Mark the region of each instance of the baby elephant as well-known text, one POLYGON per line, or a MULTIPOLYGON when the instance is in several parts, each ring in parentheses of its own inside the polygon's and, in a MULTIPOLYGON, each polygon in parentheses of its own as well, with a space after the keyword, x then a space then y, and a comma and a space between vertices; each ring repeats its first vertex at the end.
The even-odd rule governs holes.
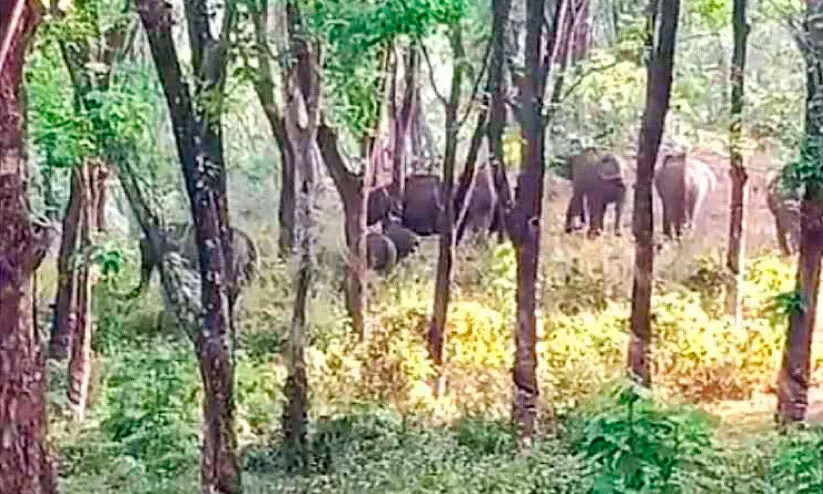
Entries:
POLYGON ((416 252, 420 242, 419 237, 412 231, 395 222, 390 222, 386 223, 384 233, 393 243, 396 249, 398 262, 403 259, 416 252))
POLYGON ((395 265, 398 259, 398 251, 391 239, 380 233, 372 232, 367 234, 366 243, 367 241, 367 258, 368 268, 382 274, 388 274, 395 265))
POLYGON ((662 165, 655 175, 655 186, 663 205, 663 234, 672 239, 672 227, 677 238, 681 237, 684 229, 692 229, 697 216, 700 212, 709 193, 714 189, 716 181, 715 175, 707 164, 699 161, 687 159, 686 153, 667 154, 662 157, 662 165))
POLYGON ((783 189, 779 174, 775 174, 768 180, 767 193, 767 201, 769 209, 774 217, 778 243, 783 254, 789 256, 798 250, 800 241, 800 207, 801 203, 798 191, 783 189))

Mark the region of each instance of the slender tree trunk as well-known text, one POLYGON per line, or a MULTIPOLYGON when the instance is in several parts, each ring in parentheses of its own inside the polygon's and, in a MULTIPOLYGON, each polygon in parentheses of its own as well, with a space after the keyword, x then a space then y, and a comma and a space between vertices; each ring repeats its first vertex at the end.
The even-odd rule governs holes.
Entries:
POLYGON ((0 492, 20 494, 50 494, 58 492, 47 442, 46 392, 45 361, 33 314, 32 276, 45 255, 48 244, 48 231, 37 231, 31 223, 27 191, 27 157, 25 147, 25 99, 22 86, 25 55, 40 19, 38 6, 23 0, 0 0, 0 81, 0 438, 0 492))
MULTIPOLYGON (((807 412, 809 380, 811 365, 811 347, 817 314, 821 264, 823 256, 823 185, 816 182, 806 183, 801 209, 801 232, 796 291, 803 304, 791 314, 778 383, 778 404, 776 418, 779 423, 787 424, 805 421, 807 412)), ((823 0, 807 0, 806 22, 805 27, 807 31, 805 53, 807 74, 806 135, 808 154, 804 156, 808 165, 819 167, 823 157, 820 146, 823 141, 823 63, 823 25, 818 21, 823 12, 823 0)))
POLYGON ((454 174, 459 126, 458 113, 463 75, 464 53, 461 28, 458 22, 451 26, 450 38, 454 59, 450 95, 446 107, 446 144, 443 165, 443 199, 445 206, 443 221, 443 228, 440 234, 438 259, 432 319, 430 324, 428 337, 429 343, 429 351, 437 369, 438 375, 436 391, 440 392, 443 384, 440 374, 444 356, 445 330, 450 294, 454 247, 454 211, 453 194, 454 174))
POLYGON ((231 287, 223 280, 231 280, 231 232, 228 216, 220 109, 205 108, 202 104, 224 89, 230 29, 234 18, 233 4, 229 3, 224 13, 220 39, 212 39, 208 10, 202 0, 187 0, 185 12, 188 23, 193 69, 198 75, 192 93, 182 71, 171 33, 171 6, 156 0, 140 0, 138 9, 169 108, 193 219, 198 252, 202 317, 202 330, 196 334, 194 342, 204 386, 204 425, 201 464, 201 488, 203 492, 234 494, 241 490, 240 468, 236 452, 237 442, 234 427, 234 364, 232 356, 232 309, 227 298, 231 287))
POLYGON ((258 72, 255 82, 255 89, 280 153, 281 177, 281 185, 278 216, 279 220, 279 230, 278 245, 280 257, 287 258, 291 256, 294 245, 295 211, 295 173, 292 152, 286 133, 285 123, 276 104, 274 94, 274 81, 270 62, 266 28, 268 24, 268 0, 263 0, 254 12, 253 17, 258 67, 258 72))
POLYGON ((731 121, 729 130, 730 172, 732 186, 730 210, 729 243, 727 258, 727 266, 729 277, 729 283, 727 291, 727 313, 733 316, 737 327, 742 324, 742 289, 744 281, 745 235, 745 213, 747 198, 747 184, 748 176, 741 153, 743 101, 747 37, 749 29, 746 17, 746 8, 747 0, 735 0, 733 13, 734 45, 731 74, 731 121))
POLYGON ((79 250, 79 241, 81 233, 83 173, 85 164, 72 170, 71 179, 69 205, 63 220, 61 245, 58 260, 58 282, 54 315, 49 344, 49 353, 51 357, 60 360, 64 360, 68 357, 77 324, 77 264, 77 254, 79 250))
POLYGON ((631 333, 628 352, 628 362, 631 376, 645 386, 651 386, 650 350, 651 338, 651 304, 654 255, 652 186, 655 166, 669 104, 673 71, 675 42, 680 4, 679 0, 659 0, 659 12, 653 12, 649 35, 655 42, 650 43, 652 51, 646 90, 646 103, 640 133, 634 208, 635 259, 631 319, 631 333))
POLYGON ((526 45, 525 59, 527 76, 519 89, 524 164, 518 179, 515 208, 508 221, 509 233, 515 248, 517 264, 516 315, 514 379, 513 421, 517 428, 517 450, 522 453, 528 453, 531 449, 534 433, 539 389, 537 380, 536 327, 537 276, 539 265, 543 188, 545 165, 545 141, 543 121, 543 109, 544 89, 553 61, 558 33, 562 27, 560 13, 564 8, 565 0, 557 2, 554 16, 548 37, 547 50, 543 50, 544 38, 543 31, 545 11, 545 0, 526 0, 526 45))
POLYGON ((73 172, 76 176, 79 216, 76 226, 77 237, 68 275, 73 280, 70 284, 72 305, 70 310, 72 323, 71 332, 70 358, 68 369, 69 380, 68 399, 77 420, 82 420, 85 414, 90 374, 92 325, 91 314, 91 287, 89 272, 90 268, 86 255, 92 244, 90 230, 96 213, 92 196, 91 174, 94 173, 89 163, 85 163, 73 172))
POLYGON ((284 413, 283 428, 286 442, 294 453, 293 460, 301 460, 305 452, 308 416, 308 385, 305 362, 305 353, 307 322, 306 314, 310 289, 316 270, 316 254, 317 224, 314 216, 315 196, 317 185, 316 162, 314 150, 317 136, 319 99, 319 67, 315 47, 310 43, 297 3, 289 0, 286 5, 290 42, 294 59, 291 63, 285 81, 285 98, 287 105, 285 118, 287 134, 293 150, 295 169, 298 174, 298 197, 296 215, 296 236, 299 260, 295 293, 295 301, 286 356, 288 375, 284 392, 287 401, 284 413))
POLYGON ((492 48, 489 65, 489 93, 491 98, 487 131, 487 135, 491 165, 493 169, 494 181, 498 198, 493 229, 497 230, 501 242, 504 236, 505 211, 511 209, 512 205, 511 189, 506 168, 503 143, 503 133, 507 122, 506 93, 507 89, 504 78, 505 68, 507 29, 511 6, 511 0, 492 0, 492 7, 494 14, 492 40, 492 48))
POLYGON ((414 112, 415 94, 417 87, 416 75, 418 71, 417 65, 418 51, 417 47, 412 43, 405 58, 404 71, 404 84, 402 101, 399 113, 394 117, 394 137, 392 186, 391 191, 394 198, 401 203, 403 198, 407 164, 406 159, 405 146, 408 132, 411 122, 411 118, 414 112))
POLYGON ((821 264, 823 257, 823 206, 820 199, 820 188, 812 187, 805 195, 802 206, 800 255, 798 261, 797 290, 803 302, 803 307, 796 310, 791 316, 782 362, 778 385, 778 405, 777 418, 780 423, 802 422, 806 418, 811 361, 811 348, 817 312, 821 264))

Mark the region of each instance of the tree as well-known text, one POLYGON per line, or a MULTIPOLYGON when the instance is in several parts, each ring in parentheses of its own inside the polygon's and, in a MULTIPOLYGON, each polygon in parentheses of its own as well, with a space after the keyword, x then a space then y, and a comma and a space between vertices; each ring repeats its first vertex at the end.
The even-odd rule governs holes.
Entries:
POLYGON ((746 15, 747 0, 735 0, 733 11, 734 49, 730 76, 732 89, 731 100, 731 121, 729 129, 730 173, 732 181, 729 233, 729 243, 726 264, 730 278, 728 288, 727 313, 733 316, 737 325, 741 324, 743 269, 745 250, 744 240, 745 236, 745 213, 747 198, 747 186, 748 176, 741 153, 743 100, 747 37, 749 30, 746 15))
POLYGON ((650 56, 646 89, 646 102, 641 124, 634 203, 633 227, 635 238, 635 260, 632 296, 631 331, 628 353, 628 366, 632 377, 646 386, 651 386, 651 372, 649 358, 651 339, 651 304, 654 256, 653 194, 652 189, 654 171, 669 105, 671 91, 675 44, 680 4, 679 0, 662 0, 652 3, 655 7, 650 13, 647 44, 650 56))
MULTIPOLYGON (((89 253, 93 244, 93 234, 105 229, 104 211, 108 168, 104 160, 92 156, 102 150, 102 146, 77 147, 85 151, 73 158, 69 205, 63 220, 63 235, 58 261, 58 287, 49 350, 50 356, 61 360, 70 355, 68 397, 78 419, 84 417, 91 369, 91 340, 93 325, 91 310, 91 285, 89 253)), ((63 38, 57 39, 62 58, 70 77, 74 95, 75 118, 84 121, 94 132, 91 140, 99 142, 110 133, 109 123, 99 113, 101 104, 97 96, 108 91, 112 80, 114 64, 133 39, 136 29, 124 16, 117 18, 107 30, 101 31, 97 3, 79 2, 72 13, 74 25, 63 38)), ((47 156, 59 152, 46 142, 47 156)), ((64 13, 54 10, 57 17, 64 21, 64 13)))
POLYGON ((298 175, 297 186, 296 235, 299 259, 296 284, 294 308, 290 329, 287 351, 287 361, 288 375, 284 393, 287 401, 284 413, 283 428, 286 442, 293 452, 303 456, 307 435, 308 385, 305 365, 305 351, 307 324, 306 315, 309 293, 317 267, 316 253, 317 227, 314 210, 317 185, 317 165, 314 150, 316 146, 320 99, 319 53, 316 47, 310 40, 306 26, 296 1, 289 0, 286 5, 286 12, 291 58, 285 79, 286 129, 298 175))
POLYGON ((805 144, 798 162, 786 170, 786 187, 802 186, 803 196, 801 207, 801 233, 795 296, 788 300, 789 324, 778 382, 778 400, 776 418, 782 425, 805 421, 807 409, 811 362, 811 347, 817 312, 821 264, 823 257, 823 168, 823 104, 823 26, 817 21, 823 13, 823 0, 807 0, 805 32, 801 39, 806 61, 807 77, 805 144))
POLYGON ((212 33, 212 16, 204 0, 189 0, 184 3, 189 37, 194 80, 191 84, 183 74, 173 39, 171 6, 158 0, 140 0, 138 9, 167 102, 193 219, 198 250, 202 315, 197 320, 202 324, 194 342, 205 390, 203 448, 201 463, 201 483, 203 492, 235 493, 241 490, 240 471, 236 450, 237 442, 234 427, 234 365, 232 359, 232 309, 228 301, 228 288, 224 280, 231 280, 231 235, 226 194, 226 175, 222 140, 221 107, 225 83, 230 31, 234 21, 234 3, 228 2, 223 13, 221 30, 216 38, 212 33))
POLYGON ((257 71, 254 82, 255 90, 276 142, 280 153, 281 169, 281 186, 279 206, 279 236, 278 243, 280 256, 284 258, 289 257, 294 246, 295 198, 295 174, 293 152, 286 134, 285 122, 277 105, 275 99, 274 89, 275 85, 270 62, 270 51, 267 39, 268 13, 268 0, 263 0, 258 4, 252 5, 252 19, 254 26, 255 51, 257 56, 257 71))
POLYGON ((511 0, 492 0, 493 20, 492 45, 490 57, 487 91, 490 99, 487 132, 490 159, 494 174, 495 187, 499 198, 497 208, 495 221, 501 240, 504 232, 505 210, 510 209, 512 200, 505 160, 503 142, 503 134, 506 124, 507 117, 506 100, 507 87, 505 83, 506 29, 511 9, 511 0))
POLYGON ((450 26, 450 43, 454 59, 450 92, 448 100, 444 102, 446 116, 445 125, 446 137, 445 152, 443 162, 443 199, 445 208, 439 242, 439 249, 432 318, 429 327, 429 352, 438 370, 442 367, 447 314, 451 288, 451 280, 454 252, 454 233, 455 211, 453 200, 454 171, 456 156, 459 127, 458 114, 463 77, 465 52, 463 47, 462 32, 459 20, 450 26))
POLYGON ((526 6, 525 77, 519 79, 519 118, 523 140, 524 164, 518 179, 514 209, 506 220, 509 235, 515 248, 517 265, 516 314, 514 378, 515 395, 513 406, 513 420, 518 428, 518 450, 525 452, 530 450, 534 431, 539 388, 537 383, 536 330, 536 288, 539 258, 545 166, 544 95, 549 72, 557 55, 558 39, 563 23, 563 15, 568 1, 558 1, 547 36, 545 54, 542 50, 545 0, 528 0, 526 6))
MULTIPOLYGON (((404 82, 401 106, 397 109, 396 98, 396 92, 397 78, 395 73, 392 80, 392 93, 390 99, 390 105, 394 126, 393 130, 392 175, 392 195, 397 202, 402 204, 407 166, 405 145, 407 136, 411 123, 412 115, 415 110, 415 95, 417 91, 418 55, 418 49, 412 42, 405 57, 404 72, 404 82)), ((396 55, 395 68, 399 67, 400 63, 396 55)))
POLYGON ((49 229, 35 226, 31 223, 28 196, 27 154, 25 146, 26 102, 22 85, 26 54, 41 18, 40 5, 23 0, 1 0, 0 5, 0 119, 0 369, 0 421, 3 439, 0 443, 0 493, 49 494, 58 492, 48 448, 47 438, 45 361, 33 312, 33 296, 32 277, 45 255, 51 235, 49 229))

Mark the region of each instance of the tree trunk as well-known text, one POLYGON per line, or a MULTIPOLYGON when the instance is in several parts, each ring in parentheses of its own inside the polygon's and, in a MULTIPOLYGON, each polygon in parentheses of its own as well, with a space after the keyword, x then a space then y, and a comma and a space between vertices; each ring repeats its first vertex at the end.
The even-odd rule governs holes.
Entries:
MULTIPOLYGON (((817 181, 805 184, 801 215, 801 233, 796 292, 802 302, 802 307, 796 307, 791 315, 778 383, 778 404, 776 418, 779 423, 787 424, 805 421, 808 404, 808 393, 811 364, 811 347, 818 306, 821 263, 823 256, 823 186, 817 181)), ((807 0, 806 22, 807 38, 805 53, 807 74, 806 135, 808 154, 803 156, 806 165, 819 167, 823 156, 821 145, 823 138, 823 64, 820 57, 823 52, 823 27, 818 20, 823 13, 823 0, 807 0)))
POLYGON ((443 384, 441 377, 445 339, 445 330, 450 294, 454 247, 454 209, 453 196, 454 174, 459 126, 458 115, 462 83, 465 54, 463 46, 461 27, 459 23, 455 23, 451 28, 450 40, 454 59, 450 95, 445 109, 446 117, 445 127, 446 135, 446 143, 443 164, 443 199, 445 208, 439 242, 439 250, 432 319, 430 323, 428 338, 430 354, 438 371, 436 391, 441 391, 443 384))
POLYGON ((285 99, 288 103, 285 117, 287 134, 294 153, 294 162, 298 177, 298 197, 296 215, 296 237, 298 248, 298 266, 295 301, 286 356, 288 375, 284 392, 287 401, 284 413, 283 427, 285 442, 293 452, 292 461, 304 460, 307 435, 308 407, 308 386, 305 363, 305 353, 307 322, 306 313, 310 289, 316 270, 316 254, 317 226, 314 213, 317 184, 315 152, 320 92, 319 69, 315 47, 310 44, 296 1, 289 0, 286 5, 291 50, 294 57, 285 80, 285 99))
POLYGON ((268 24, 268 0, 263 0, 253 13, 253 17, 258 65, 258 71, 254 87, 278 147, 281 165, 281 185, 278 216, 279 220, 279 233, 278 242, 279 254, 281 258, 287 258, 291 256, 294 247, 295 209, 295 173, 292 152, 286 133, 285 124, 275 101, 274 92, 274 81, 270 63, 266 29, 268 24))
POLYGON ((171 6, 156 0, 140 0, 138 8, 168 105, 192 214, 198 252, 203 329, 196 334, 194 343, 204 384, 204 416, 203 449, 201 461, 201 488, 203 492, 236 493, 241 490, 240 470, 236 451, 237 443, 234 427, 234 365, 232 357, 232 311, 228 298, 229 287, 224 280, 231 280, 231 232, 228 217, 220 112, 200 105, 215 93, 221 94, 225 81, 225 70, 229 45, 228 37, 234 13, 232 5, 227 3, 220 39, 211 39, 208 10, 201 0, 187 0, 185 9, 192 49, 192 67, 199 76, 192 94, 181 70, 171 31, 171 6))
POLYGON ((778 421, 785 424, 804 421, 806 417, 811 363, 811 347, 817 312, 821 262, 823 255, 823 206, 820 199, 820 188, 810 187, 807 191, 802 206, 800 255, 798 260, 797 291, 804 305, 792 313, 784 351, 778 385, 778 421))
POLYGON ((82 215, 82 195, 84 170, 85 164, 72 170, 71 179, 69 204, 62 225, 62 238, 58 261, 58 282, 54 315, 49 346, 49 354, 51 358, 63 360, 68 357, 77 324, 77 292, 78 274, 76 257, 79 250, 79 243, 82 227, 81 221, 82 215))
POLYGON ((92 325, 91 314, 91 286, 89 273, 90 267, 86 255, 91 245, 91 237, 90 232, 95 213, 91 190, 91 165, 85 164, 77 170, 79 188, 80 218, 77 226, 78 236, 75 253, 80 258, 79 262, 72 262, 71 276, 75 279, 71 286, 75 292, 71 298, 75 305, 72 307, 74 324, 71 340, 71 357, 69 361, 69 380, 68 399, 77 420, 82 420, 85 415, 90 374, 92 325))
MULTIPOLYGON (((353 331, 361 337, 365 337, 365 313, 367 302, 365 283, 367 265, 365 240, 367 231, 366 222, 367 218, 366 213, 367 196, 363 178, 358 177, 348 170, 338 146, 338 136, 333 129, 324 124, 320 124, 317 133, 317 142, 322 158, 339 194, 344 209, 345 235, 348 254, 348 270, 346 288, 346 309, 352 321, 353 331)), ((366 167, 363 171, 363 177, 370 177, 369 160, 364 160, 366 167)))
POLYGON ((545 165, 544 151, 545 143, 543 120, 543 97, 545 84, 552 61, 560 16, 565 0, 557 2, 547 50, 547 60, 543 59, 543 33, 545 0, 526 0, 526 45, 525 59, 528 76, 520 87, 519 101, 522 118, 521 130, 524 140, 524 164, 518 179, 515 208, 509 222, 510 229, 509 233, 515 248, 517 264, 515 355, 513 378, 514 382, 513 421, 517 428, 517 450, 527 454, 531 448, 534 432, 538 396, 536 342, 536 318, 537 278, 540 248, 543 188, 545 165))
POLYGON ((505 211, 510 210, 512 206, 511 188, 509 183, 505 160, 503 142, 503 134, 507 120, 506 95, 507 89, 504 78, 505 66, 507 26, 511 9, 511 0, 492 0, 492 6, 494 14, 492 40, 492 48, 489 65, 489 82, 488 91, 491 97, 487 133, 489 151, 495 186, 498 198, 493 229, 497 231, 501 242, 504 237, 505 211))
POLYGON ((417 87, 416 75, 418 71, 417 67, 418 49, 413 43, 409 48, 404 67, 404 84, 402 101, 399 114, 394 116, 394 137, 392 186, 391 191, 392 195, 398 202, 402 203, 406 173, 406 159, 405 146, 412 115, 415 110, 414 105, 414 98, 417 87))
POLYGON ((741 153, 743 101, 747 37, 749 29, 746 16, 746 8, 747 0, 735 0, 733 13, 734 45, 731 74, 731 121, 729 129, 730 173, 732 184, 730 211, 729 242, 727 257, 727 266, 729 277, 727 295, 726 312, 734 317, 738 329, 742 323, 742 289, 744 281, 744 272, 743 265, 745 253, 745 211, 747 199, 747 184, 748 176, 741 153))
POLYGON ((32 276, 45 255, 49 239, 49 231, 37 231, 31 223, 27 191, 27 157, 25 147, 25 99, 22 86, 25 55, 40 19, 38 7, 23 0, 0 0, 0 85, 0 438, 0 493, 49 494, 58 492, 47 443, 46 388, 45 362, 33 315, 32 276))
POLYGON ((654 170, 669 105, 673 71, 675 42, 680 4, 679 0, 660 0, 658 12, 653 12, 649 35, 655 41, 650 45, 652 50, 646 89, 646 103, 641 126, 637 167, 637 180, 635 190, 633 227, 635 238, 635 259, 631 319, 631 333, 628 352, 628 364, 631 376, 645 386, 651 386, 650 350, 651 336, 651 303, 654 255, 653 220, 653 194, 652 189, 654 170))

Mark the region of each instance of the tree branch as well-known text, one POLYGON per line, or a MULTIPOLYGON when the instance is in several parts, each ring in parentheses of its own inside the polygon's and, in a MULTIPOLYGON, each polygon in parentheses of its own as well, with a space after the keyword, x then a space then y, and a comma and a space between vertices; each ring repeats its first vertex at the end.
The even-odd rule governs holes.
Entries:
POLYGON ((428 51, 425 45, 421 40, 417 40, 420 47, 427 65, 429 74, 430 82, 432 86, 433 91, 438 99, 440 100, 443 105, 447 105, 448 101, 438 89, 435 81, 433 68, 428 51))

